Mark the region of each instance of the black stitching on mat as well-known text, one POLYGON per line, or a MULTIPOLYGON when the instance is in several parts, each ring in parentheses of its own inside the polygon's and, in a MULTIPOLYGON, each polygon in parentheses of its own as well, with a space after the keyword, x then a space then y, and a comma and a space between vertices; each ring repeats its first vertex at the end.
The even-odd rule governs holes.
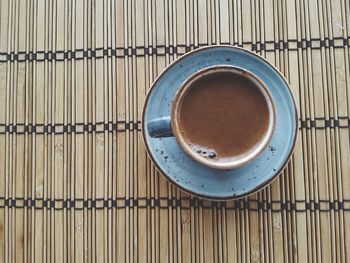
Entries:
POLYGON ((171 208, 180 208, 187 209, 191 207, 196 208, 200 207, 209 209, 214 208, 224 208, 229 210, 233 209, 245 211, 256 211, 260 210, 264 211, 279 212, 283 211, 290 212, 294 211, 296 212, 315 211, 326 212, 343 210, 341 211, 350 211, 350 200, 337 201, 323 200, 316 202, 313 199, 308 202, 305 200, 288 201, 274 200, 269 202, 256 200, 246 200, 244 199, 226 202, 222 201, 203 202, 203 200, 195 198, 175 198, 169 199, 165 197, 155 198, 124 198, 120 197, 105 199, 101 198, 84 200, 85 199, 48 199, 38 198, 32 199, 30 198, 26 199, 22 197, 8 198, 0 197, 0 203, 4 203, 0 207, 17 208, 30 208, 41 209, 45 208, 58 210, 67 209, 99 209, 124 208, 128 207, 133 208, 155 208, 155 207, 168 209, 171 208), (329 208, 321 209, 321 204, 328 205, 329 208), (165 204, 159 201, 162 200, 166 200, 165 204), (299 204, 299 208, 297 208, 297 203, 299 204))
POLYGON ((139 127, 140 121, 133 122, 131 121, 127 123, 124 121, 119 121, 116 123, 109 122, 107 123, 97 123, 103 126, 103 130, 96 131, 96 124, 89 123, 89 124, 78 123, 76 124, 65 124, 67 125, 59 124, 10 124, 6 125, 4 124, 0 124, 0 134, 10 133, 21 134, 25 132, 33 133, 40 134, 61 134, 66 133, 70 134, 79 130, 90 133, 95 132, 102 132, 106 131, 108 132, 117 131, 136 130, 140 131, 142 129, 139 127), (117 123, 121 124, 125 124, 125 128, 117 129, 117 123), (38 130, 37 127, 44 127, 38 130), (110 129, 110 125, 112 125, 112 129, 110 129), (91 129, 88 129, 90 125, 91 129), (2 126, 5 129, 1 129, 2 126), (21 132, 22 129, 24 132, 21 132))
POLYGON ((237 199, 235 202, 235 208, 240 209, 241 208, 241 204, 237 199))
POLYGON ((248 209, 249 208, 249 204, 248 201, 243 201, 243 207, 244 209, 248 209))
MULTIPOLYGON (((55 52, 53 51, 39 51, 26 53, 25 51, 20 51, 16 53, 12 52, 8 53, 4 52, 0 53, 0 62, 13 61, 17 61, 22 62, 27 60, 31 61, 48 61, 55 60, 60 61, 76 59, 78 60, 83 58, 92 59, 90 58, 102 59, 106 56, 119 58, 137 56, 141 56, 156 55, 163 56, 167 54, 177 54, 181 55, 200 46, 207 46, 207 43, 201 43, 197 45, 192 44, 188 45, 177 45, 184 48, 184 52, 178 52, 177 46, 167 45, 147 46, 129 47, 125 47, 111 48, 113 47, 91 49, 83 50, 85 49, 80 49, 64 51, 60 50, 55 52), (42 54, 43 58, 38 59, 38 55, 42 54), (95 51, 103 51, 97 55, 95 51), (109 50, 111 50, 111 55, 107 55, 109 50), (61 55, 60 54, 64 55, 58 58, 57 55, 61 55), (24 58, 18 56, 22 54, 24 58)), ((322 47, 330 48, 329 47, 341 48, 349 46, 349 38, 343 38, 339 37, 332 39, 313 39, 309 40, 305 39, 298 40, 294 39, 290 39, 285 41, 276 42, 270 41, 265 41, 265 43, 260 43, 260 50, 270 51, 272 52, 276 50, 297 50, 294 48, 290 48, 290 43, 297 43, 297 48, 307 49, 308 48, 319 49, 322 47), (334 40, 342 40, 342 46, 334 46, 334 40), (274 44, 273 48, 266 48, 266 43, 274 43, 274 44)), ((251 45, 251 50, 256 51, 258 48, 256 43, 248 42, 243 43, 247 45, 251 45)), ((238 43, 232 43, 232 45, 238 45, 238 43)))
POLYGON ((190 199, 190 206, 192 207, 196 207, 196 200, 194 199, 190 199))
POLYGON ((153 206, 156 207, 160 205, 160 200, 158 199, 153 199, 153 206))
MULTIPOLYGON (((141 131, 140 121, 132 121, 128 122, 124 121, 117 121, 117 123, 110 122, 106 123, 103 122, 95 124, 96 123, 90 123, 62 124, 25 124, 21 123, 15 124, 0 124, 0 134, 12 133, 15 134, 31 133, 40 134, 62 134, 66 133, 69 134, 74 132, 77 133, 81 133, 85 132, 89 133, 96 132, 98 133, 107 131, 106 132, 134 130, 141 131), (102 125, 102 130, 97 130, 96 125, 102 125), (124 127, 118 127, 118 124, 122 124, 124 127), (38 130, 37 127, 43 127, 38 130), (112 128, 109 128, 111 124, 112 128)), ((345 116, 339 116, 337 120, 332 117, 328 119, 324 117, 316 117, 313 121, 308 118, 304 120, 299 120, 300 122, 299 129, 309 129, 314 128, 318 129, 333 128, 350 128, 350 122, 349 117, 345 116), (346 124, 340 125, 340 120, 348 120, 346 124), (316 122, 316 120, 323 120, 325 124, 319 124, 322 122, 316 122)))

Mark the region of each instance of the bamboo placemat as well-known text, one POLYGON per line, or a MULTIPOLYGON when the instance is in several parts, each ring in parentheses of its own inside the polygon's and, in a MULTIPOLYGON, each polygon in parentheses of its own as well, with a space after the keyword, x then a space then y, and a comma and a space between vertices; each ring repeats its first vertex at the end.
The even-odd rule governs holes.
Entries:
POLYGON ((128 262, 295 262, 350 262, 350 152, 349 148, 350 78, 350 2, 346 0, 243 0, 239 1, 217 0, 114 1, 110 0, 0 0, 0 262, 105 262, 109 261, 128 262), (278 67, 291 84, 300 115, 297 145, 291 161, 278 179, 270 186, 249 198, 226 202, 209 202, 190 197, 167 182, 159 173, 146 155, 140 132, 142 107, 146 92, 157 75, 171 62, 183 54, 197 47, 221 43, 242 46, 260 54, 278 67))

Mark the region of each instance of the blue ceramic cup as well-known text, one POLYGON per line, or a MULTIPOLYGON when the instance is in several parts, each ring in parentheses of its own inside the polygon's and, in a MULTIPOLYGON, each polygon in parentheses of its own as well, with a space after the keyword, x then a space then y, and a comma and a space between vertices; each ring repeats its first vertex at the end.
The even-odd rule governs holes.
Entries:
POLYGON ((296 143, 298 127, 298 115, 292 92, 287 81, 275 67, 262 57, 245 49, 228 45, 215 45, 196 49, 180 57, 166 68, 157 78, 152 85, 145 99, 142 117, 142 136, 145 144, 145 148, 156 169, 173 184, 188 193, 207 199, 224 200, 246 196, 259 190, 271 183, 283 170, 290 159, 296 143), (234 169, 216 169, 203 164, 190 156, 176 138, 174 120, 172 116, 174 104, 179 89, 197 73, 210 67, 216 67, 219 65, 238 68, 250 72, 256 79, 261 80, 272 96, 272 100, 275 110, 275 123, 272 137, 266 148, 257 158, 242 166, 234 169))
POLYGON ((174 136, 176 140, 185 153, 191 157, 194 160, 206 166, 217 169, 231 169, 243 166, 255 159, 264 151, 271 139, 275 128, 275 123, 276 117, 274 100, 269 90, 259 78, 251 72, 242 68, 228 65, 214 65, 216 66, 207 67, 198 71, 185 80, 176 93, 172 105, 171 115, 167 116, 163 116, 150 120, 147 124, 147 129, 150 136, 154 138, 161 138, 174 136), (209 151, 206 155, 197 153, 188 143, 181 132, 181 127, 179 119, 180 114, 179 113, 183 100, 185 100, 189 90, 194 86, 193 84, 204 77, 221 73, 226 73, 238 75, 245 78, 254 84, 254 85, 262 94, 267 104, 269 113, 268 128, 266 132, 258 142, 244 153, 236 156, 225 158, 225 161, 219 161, 215 158, 211 158, 207 156, 214 153, 209 151))

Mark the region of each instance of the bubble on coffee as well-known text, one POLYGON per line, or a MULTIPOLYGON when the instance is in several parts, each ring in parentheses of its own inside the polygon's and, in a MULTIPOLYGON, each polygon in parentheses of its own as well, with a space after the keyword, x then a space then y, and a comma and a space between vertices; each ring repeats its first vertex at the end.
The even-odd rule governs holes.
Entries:
POLYGON ((190 143, 189 145, 193 152, 195 152, 201 156, 205 158, 213 159, 217 156, 215 150, 207 147, 195 144, 190 143))

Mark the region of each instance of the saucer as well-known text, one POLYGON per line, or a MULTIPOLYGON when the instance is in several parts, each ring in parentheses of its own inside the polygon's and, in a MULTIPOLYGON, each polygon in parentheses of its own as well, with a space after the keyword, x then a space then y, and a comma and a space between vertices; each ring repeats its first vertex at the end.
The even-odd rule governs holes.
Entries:
POLYGON ((142 131, 145 144, 148 154, 158 169, 173 183, 188 193, 204 198, 217 200, 243 197, 259 190, 279 175, 288 162, 294 149, 297 131, 297 114, 294 100, 288 83, 278 70, 263 58, 249 51, 237 47, 220 45, 201 48, 190 52, 184 55, 167 67, 156 79, 147 95, 144 105, 142 131), (153 138, 148 134, 147 123, 153 119, 171 115, 172 103, 176 93, 186 79, 199 70, 216 65, 229 65, 246 69, 260 78, 269 89, 275 102, 276 116, 275 130, 269 145, 259 157, 250 163, 240 168, 221 170, 210 168, 199 163, 190 158, 181 148, 174 137, 153 138))

